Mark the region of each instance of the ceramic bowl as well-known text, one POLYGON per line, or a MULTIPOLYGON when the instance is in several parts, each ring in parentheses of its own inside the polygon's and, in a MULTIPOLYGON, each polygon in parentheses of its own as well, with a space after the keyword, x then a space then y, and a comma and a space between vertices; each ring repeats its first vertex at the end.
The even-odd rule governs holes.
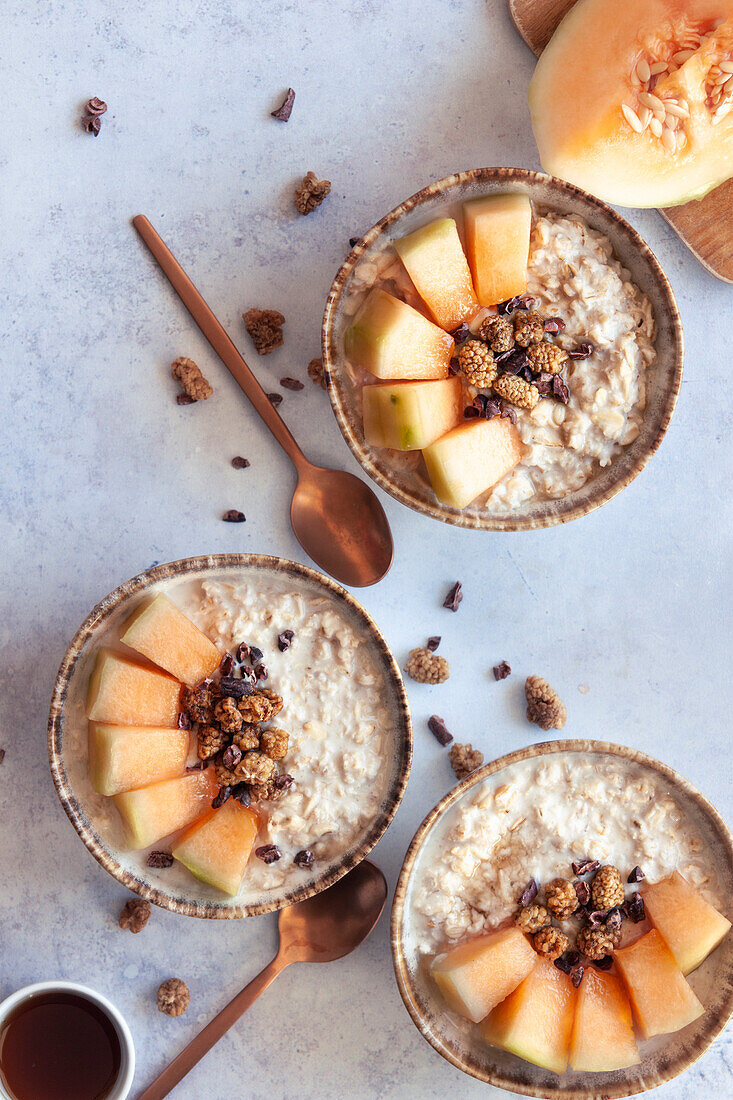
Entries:
POLYGON ((546 527, 581 517, 614 497, 640 473, 659 446, 672 417, 681 382, 684 356, 681 320, 671 287, 655 256, 636 231, 615 210, 593 196, 561 180, 524 169, 484 168, 458 173, 435 182, 410 197, 378 221, 355 246, 339 270, 330 289, 322 325, 322 347, 330 400, 344 438, 368 475, 397 500, 424 515, 462 527, 510 531, 546 527), (581 215, 591 227, 607 235, 619 260, 631 272, 631 278, 651 302, 657 322, 657 360, 648 375, 647 403, 641 432, 635 441, 621 450, 612 463, 580 488, 557 500, 525 503, 509 513, 495 514, 480 508, 459 509, 439 504, 427 482, 395 469, 387 460, 388 452, 366 446, 352 383, 347 374, 344 353, 344 333, 351 320, 343 306, 353 285, 354 271, 361 262, 375 257, 390 241, 421 226, 453 204, 490 193, 509 191, 526 193, 536 205, 559 213, 581 215))
POLYGON ((417 872, 425 865, 427 841, 446 813, 487 777, 499 777, 504 769, 516 763, 554 754, 600 754, 633 763, 670 794, 694 823, 720 871, 721 887, 728 901, 726 914, 730 919, 733 896, 733 837, 719 813, 688 781, 667 766, 636 750, 599 741, 567 740, 534 745, 502 757, 476 771, 447 794, 425 818, 409 846, 395 893, 391 921, 391 938, 394 966, 400 993, 411 1018, 425 1039, 449 1062, 473 1077, 521 1095, 579 1100, 611 1100, 647 1091, 677 1076, 700 1058, 733 1015, 733 933, 729 936, 688 979, 707 1008, 703 1016, 680 1032, 643 1043, 641 1064, 628 1070, 599 1073, 567 1071, 559 1076, 484 1044, 472 1026, 446 1014, 445 1005, 411 944, 411 898, 417 872))
POLYGON ((184 915, 211 918, 235 918, 262 914, 293 904, 326 889, 364 859, 387 829, 403 796, 409 774, 412 752, 412 729, 408 703, 400 672, 379 629, 359 603, 336 582, 308 567, 278 558, 252 554, 227 554, 185 559, 150 569, 119 586, 91 611, 74 637, 60 667, 53 692, 48 729, 48 747, 53 780, 63 808, 89 851, 120 883, 154 903, 184 915), (281 889, 248 896, 245 877, 242 896, 232 899, 194 878, 178 864, 161 870, 147 867, 144 854, 125 851, 116 811, 110 801, 94 793, 88 778, 86 737, 85 700, 89 675, 98 645, 117 643, 120 625, 143 596, 162 591, 175 596, 176 587, 211 580, 256 580, 284 582, 295 591, 305 591, 329 597, 354 628, 362 644, 368 646, 384 678, 395 734, 387 750, 387 783, 379 812, 346 851, 320 867, 316 862, 311 875, 294 888, 286 882, 281 889))

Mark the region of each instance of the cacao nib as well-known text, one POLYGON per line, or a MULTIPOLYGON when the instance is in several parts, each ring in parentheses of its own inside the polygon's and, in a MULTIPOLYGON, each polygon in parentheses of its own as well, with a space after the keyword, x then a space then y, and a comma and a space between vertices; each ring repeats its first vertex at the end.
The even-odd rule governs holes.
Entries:
POLYGON ((457 328, 453 330, 450 334, 457 345, 465 343, 470 334, 470 330, 468 324, 464 322, 460 324, 457 328))
POLYGON ((567 386, 560 375, 556 374, 553 378, 552 389, 553 395, 563 404, 568 404, 569 398, 569 391, 567 386))
POLYGON ((533 383, 533 374, 531 368, 528 366, 523 366, 516 372, 516 376, 521 378, 528 383, 533 383))
POLYGON ((592 910, 587 913, 588 921, 591 927, 595 929, 600 928, 605 922, 607 914, 605 910, 592 910))
POLYGON ((553 391, 553 376, 548 372, 541 372, 538 377, 534 380, 534 384, 537 389, 540 396, 542 397, 549 396, 553 391))
POLYGON ((236 657, 239 664, 248 663, 251 659, 251 651, 249 645, 244 642, 239 644, 236 653, 236 657))
POLYGON ((147 866, 154 868, 165 868, 170 867, 173 863, 173 857, 170 851, 152 851, 148 856, 146 862, 147 866))
POLYGON ((2 764, 6 754, 6 750, 3 748, 4 749, 0 749, 0 764, 2 764))
POLYGON ((292 88, 288 88, 286 95, 280 107, 271 113, 271 116, 283 122, 287 122, 291 115, 295 97, 295 93, 292 88))
POLYGON ((305 869, 310 868, 315 863, 315 857, 313 852, 307 848, 298 852, 294 857, 294 863, 299 867, 305 869))
POLYGON ((107 104, 98 97, 94 96, 85 104, 85 112, 92 116, 99 116, 105 113, 108 109, 107 104))
MULTIPOLYGON (((256 686, 257 678, 254 669, 248 665, 242 665, 240 668, 240 674, 243 681, 252 689, 256 686)), ((246 693, 251 694, 251 690, 246 693)))
POLYGON ((452 734, 448 731, 443 719, 436 715, 432 715, 428 720, 428 727, 441 745, 445 747, 453 740, 452 734))
POLYGON ((293 785, 295 781, 292 775, 286 773, 277 776, 273 781, 274 787, 279 790, 288 790, 293 785))
POLYGON ((246 518, 243 512, 235 509, 229 509, 223 514, 222 519, 223 521, 231 523, 240 523, 245 522, 246 518))
POLYGON ((220 671, 222 676, 229 676, 234 668, 234 659, 231 653, 226 653, 222 659, 220 665, 220 671))
POLYGON ((180 406, 187 406, 192 404, 196 402, 195 398, 189 394, 185 393, 180 393, 176 395, 176 403, 180 406))
POLYGON ((525 294, 523 295, 515 296, 497 305, 497 312, 501 315, 512 315, 517 309, 524 310, 531 308, 534 304, 535 299, 529 295, 525 294))
POLYGON ((463 412, 464 419, 470 420, 471 419, 478 419, 481 415, 480 411, 475 405, 471 405, 464 408, 464 414, 463 412))
POLYGON ((245 807, 249 806, 251 802, 250 790, 247 784, 243 782, 236 785, 232 788, 232 798, 245 807))
POLYGON ((502 661, 497 666, 493 666, 493 674, 496 681, 500 681, 507 678, 511 673, 511 667, 506 661, 502 661))
POLYGON ((582 341, 578 343, 574 349, 568 352, 569 358, 573 360, 584 360, 588 358, 593 354, 595 349, 593 344, 589 341, 582 341))
POLYGON ((283 400, 283 395, 276 393, 267 393, 266 395, 272 406, 276 408, 279 407, 283 400))
POLYGON ((638 865, 633 868, 628 877, 627 880, 628 883, 637 883, 645 879, 645 875, 641 868, 638 865))
POLYGON ((607 955, 599 960, 594 960, 593 965, 597 968, 601 970, 609 970, 613 963, 613 958, 611 955, 607 955))
POLYGON ((625 913, 618 907, 611 910, 606 918, 604 925, 606 928, 618 931, 621 927, 623 919, 625 919, 625 913))
POLYGON ((304 386, 304 383, 296 379, 285 377, 280 380, 280 385, 285 389, 295 392, 303 390, 304 386))
POLYGON ((529 367, 529 359, 525 350, 519 347, 516 347, 506 354, 501 364, 501 373, 517 374, 522 370, 529 367))
POLYGON ((189 715, 184 711, 180 711, 178 715, 177 721, 177 725, 179 729, 184 730, 189 730, 191 727, 191 721, 189 715))
POLYGON ((245 679, 238 679, 231 676, 221 677, 219 685, 222 695, 228 697, 239 699, 252 693, 253 687, 249 680, 245 679))
POLYGON ((537 882, 533 879, 528 882, 519 899, 519 904, 524 908, 530 905, 537 896, 539 888, 537 882))
POLYGON ((565 329, 566 326, 564 321, 559 317, 549 317, 544 322, 544 331, 550 334, 555 334, 565 329))
POLYGON ((517 425, 517 414, 515 409, 510 406, 503 406, 501 414, 502 418, 508 418, 513 425, 517 425))
POLYGON ((451 588, 447 594, 443 603, 443 607, 451 611, 456 612, 463 598, 461 582, 456 582, 451 588))
POLYGON ((478 410, 480 415, 484 416, 489 399, 485 394, 478 394, 474 397, 473 404, 478 410))
POLYGON ((237 745, 231 744, 225 750, 222 757, 222 764, 228 769, 233 770, 241 762, 242 756, 242 751, 237 745))
POLYGON ((245 663, 255 665, 261 662, 264 656, 263 651, 256 646, 251 646, 249 650, 249 659, 245 663))
POLYGON ((82 120, 82 126, 87 132, 97 136, 101 128, 101 118, 97 115, 87 115, 82 120))
POLYGON ((570 973, 571 980, 574 987, 578 988, 582 981, 584 974, 584 967, 578 964, 570 973))
POLYGON ((577 881, 574 885, 576 896, 580 905, 587 905, 590 900, 591 894, 589 884, 582 881, 577 881))
POLYGON ((231 464, 234 469, 241 469, 246 468, 250 466, 250 461, 242 456, 236 456, 231 460, 231 464))
POLYGON ((277 845, 273 844, 268 845, 260 846, 255 851, 255 855, 267 864, 271 864, 281 859, 281 852, 277 845))
POLYGON ((600 865, 599 860, 581 859, 583 860, 573 861, 571 865, 574 874, 580 876, 590 873, 598 869, 600 865))
POLYGON ((358 244, 361 238, 356 237, 352 237, 350 238, 349 239, 349 244, 352 249, 358 244))
POLYGON ((460 370, 459 362, 458 359, 454 357, 455 358, 451 358, 449 365, 449 375, 454 376, 458 374, 460 370))
POLYGON ((431 652, 435 652, 438 648, 441 640, 441 636, 432 636, 428 638, 426 648, 431 652))
POLYGON ((211 802, 211 806, 216 809, 221 807, 231 797, 232 789, 230 786, 221 786, 218 793, 211 802))
POLYGON ((294 637, 294 631, 290 630, 285 630, 278 635, 277 641, 279 652, 286 652, 290 647, 294 637))
POLYGON ((640 893, 636 893, 628 903, 627 906, 628 918, 634 923, 639 923, 645 919, 645 906, 643 898, 640 893))
POLYGON ((266 665, 260 663, 255 666, 254 671, 255 676, 258 681, 264 681, 268 679, 269 673, 266 665))
POLYGON ((484 411, 484 415, 487 420, 489 420, 497 416, 503 416, 503 407, 501 402, 495 398, 491 398, 486 400, 484 411))

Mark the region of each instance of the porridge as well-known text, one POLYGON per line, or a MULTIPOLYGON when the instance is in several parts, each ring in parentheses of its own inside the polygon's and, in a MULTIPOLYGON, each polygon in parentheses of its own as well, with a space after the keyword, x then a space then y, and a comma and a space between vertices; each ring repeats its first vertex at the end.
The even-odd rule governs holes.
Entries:
MULTIPOLYGON (((385 461, 406 486, 431 486, 442 504, 503 515, 523 505, 559 499, 581 488, 638 437, 645 410, 647 373, 655 364, 655 320, 650 303, 615 256, 610 241, 579 217, 533 208, 526 199, 527 235, 522 270, 513 283, 501 282, 516 294, 495 306, 481 306, 475 297, 443 327, 455 341, 453 349, 439 346, 427 368, 422 337, 408 331, 408 318, 401 315, 402 349, 394 365, 376 362, 366 346, 365 327, 381 325, 380 338, 390 329, 384 302, 377 322, 373 293, 381 290, 434 321, 438 307, 418 280, 413 259, 401 256, 401 239, 358 264, 343 308, 352 321, 345 335, 345 369, 350 401, 362 419, 365 441, 373 459, 385 461), (405 406, 389 410, 375 409, 385 379, 396 379, 387 396, 405 406), (477 462, 477 447, 467 445, 472 433, 485 468, 466 474, 477 462), (493 431, 467 420, 493 421, 493 431), (450 328, 458 315, 462 323, 450 328)), ((403 239, 408 240, 450 220, 467 254, 480 300, 477 264, 467 231, 465 209, 441 219, 403 239)))

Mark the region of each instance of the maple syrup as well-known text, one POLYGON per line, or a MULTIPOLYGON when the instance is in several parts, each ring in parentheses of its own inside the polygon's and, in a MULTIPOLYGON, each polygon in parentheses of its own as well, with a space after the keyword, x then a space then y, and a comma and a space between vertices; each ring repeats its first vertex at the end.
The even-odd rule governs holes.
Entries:
POLYGON ((17 1006, 0 1025, 0 1082, 12 1100, 105 1100, 111 1093, 119 1076, 122 1057, 121 1045, 114 1023, 99 1006, 82 995, 64 990, 39 993, 17 1006))

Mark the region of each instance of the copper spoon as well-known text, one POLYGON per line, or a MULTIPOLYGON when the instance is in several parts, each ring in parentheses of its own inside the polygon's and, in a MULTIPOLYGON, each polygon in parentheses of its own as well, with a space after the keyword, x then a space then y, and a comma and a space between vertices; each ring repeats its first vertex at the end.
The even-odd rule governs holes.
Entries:
POLYGON ((387 897, 387 885, 383 874, 377 866, 366 859, 330 888, 304 901, 281 910, 278 919, 279 949, 271 963, 236 996, 188 1045, 140 1096, 137 1100, 163 1100, 171 1091, 254 1002, 282 970, 293 962, 329 962, 349 954, 364 941, 376 924, 382 912, 387 897))
POLYGON ((360 587, 375 584, 386 575, 393 561, 393 541, 386 515, 374 492, 360 479, 349 473, 316 466, 307 460, 245 361, 206 302, 146 217, 137 214, 133 224, 204 336, 230 372, 296 468, 298 479, 291 505, 291 522, 295 535, 305 551, 319 566, 344 584, 360 587))

